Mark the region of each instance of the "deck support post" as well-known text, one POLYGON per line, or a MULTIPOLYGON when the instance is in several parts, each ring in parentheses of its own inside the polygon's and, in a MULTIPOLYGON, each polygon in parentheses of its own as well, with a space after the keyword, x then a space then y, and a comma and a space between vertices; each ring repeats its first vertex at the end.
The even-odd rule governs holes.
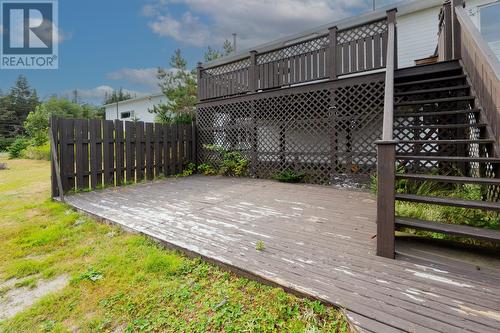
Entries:
POLYGON ((202 83, 201 85, 203 67, 201 62, 198 62, 197 65, 197 91, 198 101, 202 100, 204 96, 201 96, 202 90, 202 83))
POLYGON ((257 71, 257 51, 253 50, 254 51, 250 51, 250 65, 249 70, 248 83, 249 87, 248 88, 251 93, 256 92, 258 87, 257 80, 258 80, 257 71))
POLYGON ((337 58, 336 60, 337 37, 337 33, 338 29, 336 25, 333 27, 329 28, 329 57, 328 61, 329 71, 329 79, 332 80, 336 80, 337 78, 336 67, 337 58))
POLYGON ((378 256, 394 259, 395 255, 395 150, 397 141, 393 140, 387 141, 377 141, 377 181, 377 248, 376 252, 378 256))

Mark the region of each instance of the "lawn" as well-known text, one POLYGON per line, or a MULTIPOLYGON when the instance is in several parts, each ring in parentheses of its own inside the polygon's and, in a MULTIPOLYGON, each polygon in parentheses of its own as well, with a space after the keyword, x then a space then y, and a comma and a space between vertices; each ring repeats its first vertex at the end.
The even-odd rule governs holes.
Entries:
POLYGON ((68 206, 49 200, 50 172, 47 161, 11 160, 0 158, 0 162, 6 162, 9 170, 0 170, 0 304, 4 304, 10 299, 30 300, 32 295, 37 295, 37 302, 24 307, 20 312, 0 322, 0 332, 251 332, 348 332, 346 320, 339 311, 316 302, 298 298, 277 288, 273 288, 239 277, 197 259, 190 259, 176 252, 165 250, 143 236, 128 234, 117 228, 98 223, 73 211, 68 206))

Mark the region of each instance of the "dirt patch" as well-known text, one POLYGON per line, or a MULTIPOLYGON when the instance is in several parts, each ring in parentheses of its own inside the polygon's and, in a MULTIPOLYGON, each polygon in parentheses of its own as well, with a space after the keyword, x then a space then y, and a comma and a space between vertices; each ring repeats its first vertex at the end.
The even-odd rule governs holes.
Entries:
POLYGON ((29 307, 45 295, 61 290, 69 283, 69 276, 62 275, 52 280, 47 281, 39 280, 37 287, 31 289, 26 287, 16 288, 10 290, 0 298, 0 320, 11 318, 18 313, 29 307))

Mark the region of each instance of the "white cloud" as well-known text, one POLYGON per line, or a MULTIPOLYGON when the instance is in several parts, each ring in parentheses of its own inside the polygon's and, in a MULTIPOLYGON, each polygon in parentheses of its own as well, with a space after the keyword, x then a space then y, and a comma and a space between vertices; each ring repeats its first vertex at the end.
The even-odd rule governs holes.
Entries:
POLYGON ((142 85, 147 87, 153 91, 159 91, 157 75, 157 68, 142 68, 138 69, 128 68, 124 68, 110 73, 106 76, 112 80, 125 80, 132 83, 142 85))
MULTIPOLYGON (((106 85, 101 85, 94 88, 86 89, 76 89, 78 94, 78 98, 82 100, 87 102, 102 103, 106 95, 111 93, 115 90, 113 87, 106 85)), ((146 96, 149 94, 126 89, 123 89, 123 92, 131 95, 134 97, 139 97, 146 96)), ((63 97, 72 98, 75 90, 69 90, 62 93, 61 94, 63 97)))
POLYGON ((239 1, 236 5, 234 0, 153 0, 156 2, 143 7, 142 14, 151 18, 149 24, 153 32, 161 36, 170 38, 196 46, 220 46, 225 39, 230 39, 233 32, 238 34, 238 43, 241 47, 246 48, 288 35, 300 32, 341 18, 350 16, 357 12, 368 10, 371 6, 371 0, 255 0, 239 1), (185 13, 178 17, 170 13, 170 7, 180 4, 186 7, 185 13))

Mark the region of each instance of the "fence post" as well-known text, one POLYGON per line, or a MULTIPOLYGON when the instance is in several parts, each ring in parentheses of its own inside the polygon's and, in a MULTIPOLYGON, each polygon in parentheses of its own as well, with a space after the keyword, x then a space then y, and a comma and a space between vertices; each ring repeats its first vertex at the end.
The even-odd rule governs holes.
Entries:
POLYGON ((329 57, 328 61, 329 67, 329 79, 332 80, 337 80, 336 65, 337 61, 336 57, 337 39, 337 33, 338 29, 336 25, 333 27, 329 28, 329 57))
POLYGON ((49 135, 51 151, 51 176, 52 198, 59 197, 64 203, 64 192, 62 187, 62 183, 60 173, 61 169, 59 165, 58 152, 58 120, 55 116, 51 116, 50 121, 50 130, 49 135))
POLYGON ((376 142, 377 146, 377 223, 377 255, 388 258, 394 259, 395 254, 395 153, 396 141, 390 140, 388 141, 380 141, 376 142))
POLYGON ((202 75, 203 67, 201 62, 198 62, 197 65, 197 93, 198 101, 204 99, 204 95, 203 97, 204 92, 202 88, 202 75))
POLYGON ((397 8, 394 8, 387 11, 387 18, 388 22, 386 23, 391 24, 391 22, 394 26, 394 69, 395 71, 398 67, 398 52, 397 33, 397 29, 396 18, 397 8))
POLYGON ((250 57, 249 78, 249 91, 252 92, 256 92, 258 87, 257 80, 258 82, 257 67, 257 51, 253 50, 251 51, 250 52, 250 57))
POLYGON ((453 50, 453 54, 452 58, 455 59, 460 59, 461 57, 461 31, 460 24, 457 18, 456 11, 455 12, 456 7, 465 5, 463 0, 450 0, 452 1, 451 5, 452 17, 452 36, 453 50))

